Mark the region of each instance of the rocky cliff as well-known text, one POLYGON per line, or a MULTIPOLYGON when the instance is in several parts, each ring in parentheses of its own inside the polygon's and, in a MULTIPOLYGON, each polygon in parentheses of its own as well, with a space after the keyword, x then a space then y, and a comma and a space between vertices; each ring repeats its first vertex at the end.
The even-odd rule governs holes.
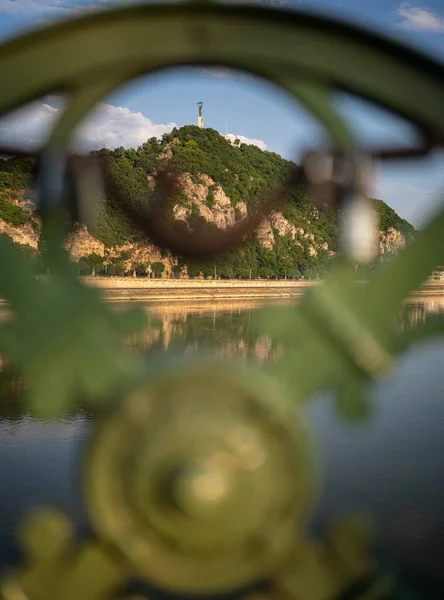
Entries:
MULTIPOLYGON (((92 231, 84 225, 76 225, 66 240, 65 247, 81 273, 104 272, 117 275, 122 273, 169 275, 214 275, 225 277, 283 277, 311 278, 320 276, 338 249, 337 212, 321 212, 312 204, 309 189, 300 187, 290 194, 279 211, 274 211, 262 222, 253 238, 241 248, 229 255, 207 264, 203 261, 186 261, 162 251, 143 237, 119 210, 118 198, 123 194, 130 201, 138 204, 149 203, 156 192, 155 173, 167 164, 178 172, 179 190, 171 205, 171 218, 191 230, 195 221, 204 222, 220 230, 227 229, 247 216, 249 207, 261 193, 282 182, 293 165, 276 154, 245 144, 234 146, 213 130, 189 126, 172 132, 159 141, 153 138, 136 150, 117 149, 113 151, 101 150, 98 154, 104 167, 105 194, 98 198, 92 231)), ((30 163, 11 159, 0 163, 0 232, 9 235, 16 243, 38 252, 40 227, 32 212, 33 206, 26 191, 30 187, 31 169, 30 163)), ((378 200, 373 202, 381 217, 380 246, 381 256, 392 254, 404 247, 414 233, 413 228, 382 201, 378 200)))
POLYGON ((39 231, 34 229, 29 223, 22 225, 14 226, 9 224, 4 220, 0 218, 0 234, 7 234, 12 240, 18 244, 28 246, 34 249, 38 249, 39 235, 39 231))

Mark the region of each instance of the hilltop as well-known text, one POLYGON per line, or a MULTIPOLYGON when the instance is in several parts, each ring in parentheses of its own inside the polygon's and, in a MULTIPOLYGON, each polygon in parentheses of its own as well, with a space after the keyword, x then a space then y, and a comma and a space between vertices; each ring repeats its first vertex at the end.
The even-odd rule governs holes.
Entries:
MULTIPOLYGON (((229 254, 207 262, 185 260, 160 250, 146 240, 120 210, 118 198, 121 193, 134 205, 147 206, 156 193, 154 174, 166 164, 180 173, 180 187, 171 204, 171 218, 187 227, 204 220, 210 227, 225 229, 245 216, 259 194, 283 182, 294 165, 275 153, 262 150, 255 146, 229 141, 213 129, 185 126, 163 136, 161 140, 152 138, 136 149, 101 150, 92 154, 98 155, 104 165, 105 193, 98 198, 94 206, 94 223, 89 232, 84 225, 77 225, 66 239, 66 247, 73 261, 78 262, 80 274, 105 273, 119 275, 125 273, 191 276, 213 276, 215 268, 218 277, 250 277, 269 277, 291 277, 309 279, 321 277, 338 250, 337 210, 319 211, 311 201, 310 189, 299 185, 286 198, 284 204, 264 221, 251 239, 229 254)), ((5 233, 19 244, 39 270, 39 238, 40 226, 33 214, 29 191, 32 179, 33 162, 25 159, 0 160, 0 233, 5 233)), ((374 200, 374 205, 380 216, 380 260, 404 246, 414 235, 414 228, 381 200, 374 200)))

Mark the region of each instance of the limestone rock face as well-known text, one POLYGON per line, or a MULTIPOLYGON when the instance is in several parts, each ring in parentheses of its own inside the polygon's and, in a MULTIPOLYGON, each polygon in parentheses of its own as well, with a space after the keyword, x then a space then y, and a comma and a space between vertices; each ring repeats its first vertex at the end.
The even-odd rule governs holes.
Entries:
POLYGON ((173 151, 171 147, 172 146, 180 142, 179 138, 174 138, 170 143, 166 144, 166 145, 163 151, 159 154, 158 159, 159 165, 163 168, 166 166, 173 155, 173 151))
POLYGON ((173 211, 174 219, 178 221, 182 221, 187 224, 188 224, 187 218, 189 217, 191 211, 188 209, 180 205, 176 205, 173 207, 173 211))
POLYGON ((22 226, 14 227, 6 222, 2 219, 0 219, 0 233, 6 234, 16 243, 23 245, 27 245, 35 249, 38 249, 39 236, 39 232, 34 229, 30 223, 26 223, 26 224, 22 226))
POLYGON ((163 259, 159 248, 152 244, 148 243, 127 243, 123 245, 110 248, 106 248, 104 244, 92 236, 85 225, 78 225, 72 233, 67 238, 65 242, 65 247, 69 253, 72 261, 77 262, 83 257, 88 256, 94 253, 105 258, 105 262, 110 259, 120 257, 123 253, 130 257, 123 261, 127 269, 131 270, 136 263, 145 263, 161 262, 165 264, 165 274, 169 275, 174 265, 177 264, 177 260, 171 256, 164 257, 163 259))
POLYGON ((280 236, 284 236, 290 233, 293 240, 297 234, 296 227, 285 218, 280 212, 276 211, 272 211, 270 215, 270 222, 273 228, 277 230, 280 236))
POLYGON ((391 227, 386 231, 380 231, 380 253, 383 254, 387 253, 390 254, 394 254, 401 249, 405 247, 406 241, 404 237, 398 229, 391 227))
MULTIPOLYGON (((221 186, 206 174, 199 174, 194 180, 190 173, 183 173, 178 178, 179 187, 183 193, 181 201, 173 207, 173 215, 175 220, 184 222, 190 230, 191 216, 197 212, 202 219, 222 230, 232 227, 248 216, 247 204, 242 201, 234 205, 221 186)), ((77 225, 65 242, 65 247, 74 263, 94 253, 104 258, 106 264, 113 258, 123 258, 127 270, 133 269, 136 263, 147 263, 162 262, 165 266, 164 276, 169 276, 177 264, 177 259, 148 242, 127 243, 121 246, 106 248, 104 244, 91 235, 85 225, 77 225)), ((327 252, 330 257, 336 254, 330 249, 328 243, 303 227, 295 225, 283 216, 282 212, 274 210, 260 224, 256 233, 261 246, 272 251, 275 246, 277 236, 289 236, 294 245, 310 256, 315 257, 321 252, 327 252)), ((0 233, 5 233, 18 243, 38 249, 39 237, 39 230, 33 228, 30 223, 19 227, 13 227, 0 218, 0 233)), ((385 231, 379 231, 380 254, 393 254, 406 246, 406 240, 399 230, 393 227, 385 231)), ((32 201, 20 192, 11 193, 10 202, 20 206, 31 215, 34 207, 32 201)), ((166 146, 159 158, 159 167, 165 167, 173 154, 174 144, 180 141, 176 138, 166 146)), ((156 182, 155 173, 147 175, 147 186, 154 189, 156 182)), ((314 206, 310 217, 317 221, 320 217, 320 212, 314 206)), ((187 270, 185 266, 179 277, 187 278, 187 270)), ((311 222, 307 220, 307 228, 311 222)))
POLYGON ((263 219, 260 224, 257 230, 257 235, 259 242, 264 248, 273 249, 275 241, 274 233, 269 220, 267 219, 263 219))
POLYGON ((153 190, 155 189, 155 180, 153 175, 147 175, 147 183, 149 188, 153 190))
POLYGON ((92 236, 88 231, 86 225, 78 225, 70 235, 65 239, 65 247, 69 254, 72 261, 77 263, 80 259, 80 258, 94 253, 103 257, 105 254, 105 245, 92 236))
MULTIPOLYGON (((174 205, 173 212, 178 218, 186 223, 191 214, 193 209, 197 209, 200 216, 208 223, 212 223, 219 229, 226 229, 235 225, 237 216, 235 207, 232 206, 230 198, 226 195, 221 186, 217 185, 209 176, 205 174, 199 175, 199 183, 195 183, 189 173, 183 173, 178 178, 179 185, 187 197, 188 201, 185 206, 174 205), (207 199, 210 189, 213 195, 213 203, 211 207, 207 206, 207 199)), ((241 216, 246 214, 247 210, 245 203, 241 203, 236 207, 241 216)))
POLYGON ((164 151, 160 154, 159 153, 158 159, 159 163, 163 166, 167 163, 173 155, 173 151, 169 145, 168 144, 164 151))
MULTIPOLYGON (((165 270, 162 276, 169 276, 172 272, 173 268, 177 263, 177 259, 169 254, 163 257, 159 248, 153 244, 146 242, 147 243, 138 242, 136 243, 128 243, 124 245, 111 248, 108 250, 110 258, 118 257, 123 253, 127 254, 130 257, 124 261, 125 266, 130 271, 136 263, 147 263, 162 262, 165 266, 165 270)), ((147 272, 151 272, 149 268, 147 272)))
MULTIPOLYGON (((269 216, 269 218, 262 221, 257 231, 258 239, 262 246, 271 249, 273 249, 275 242, 274 229, 280 237, 289 234, 297 247, 303 248, 304 246, 300 240, 308 236, 314 241, 314 234, 306 234, 304 237, 304 229, 301 227, 297 227, 285 218, 281 212, 277 211, 272 211, 269 216)), ((315 256, 318 252, 313 248, 315 256)))

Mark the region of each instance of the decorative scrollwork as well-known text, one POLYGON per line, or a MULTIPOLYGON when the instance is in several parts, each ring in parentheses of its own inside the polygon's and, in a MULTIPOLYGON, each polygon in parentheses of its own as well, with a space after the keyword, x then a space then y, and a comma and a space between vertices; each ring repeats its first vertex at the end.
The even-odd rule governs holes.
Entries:
MULTIPOLYGON (((31 407, 40 415, 58 415, 80 396, 87 402, 112 404, 110 414, 105 412, 89 445, 83 470, 85 497, 93 529, 92 539, 76 539, 73 524, 53 509, 27 519, 21 543, 28 560, 0 584, 3 600, 97 600, 118 595, 131 577, 178 595, 232 593, 249 596, 242 586, 263 581, 266 599, 323 600, 338 598, 388 598, 396 586, 376 568, 368 528, 348 520, 332 529, 323 541, 307 533, 307 518, 316 498, 316 474, 306 428, 296 406, 324 389, 334 389, 342 412, 351 418, 367 415, 366 385, 389 371, 395 357, 416 340, 409 333, 398 335, 393 321, 404 297, 418 287, 435 265, 444 264, 444 209, 407 249, 366 283, 357 285, 350 261, 366 259, 345 226, 343 259, 321 287, 311 290, 298 308, 259 311, 256 326, 278 339, 287 352, 266 374, 202 361, 174 362, 149 369, 142 358, 128 349, 122 336, 145 326, 139 313, 114 313, 102 305, 99 294, 81 284, 60 249, 66 204, 73 219, 83 213, 82 168, 74 168, 68 145, 74 128, 100 97, 139 74, 182 64, 219 64, 240 68, 278 84, 318 117, 332 138, 328 156, 351 168, 347 177, 337 180, 334 167, 324 178, 310 158, 285 184, 293 187, 303 176, 313 183, 319 202, 366 210, 363 155, 345 124, 336 116, 329 101, 331 89, 346 89, 386 107, 412 121, 419 133, 419 147, 367 153, 387 159, 424 152, 444 144, 444 67, 401 46, 339 22, 309 15, 261 8, 191 3, 187 5, 131 7, 88 16, 26 35, 0 48, 0 115, 47 92, 71 91, 67 108, 38 155, 37 199, 51 272, 50 281, 37 281, 9 242, 0 240, 0 293, 10 304, 14 317, 2 331, 0 349, 26 379, 31 407), (418 93, 404 93, 413 79, 418 93)), ((230 232, 218 238, 178 234, 163 223, 163 208, 175 181, 163 173, 159 209, 135 212, 122 201, 122 208, 159 244, 185 255, 205 255, 224 250, 243 239, 286 190, 274 190, 257 210, 230 232)), ((422 330, 423 336, 443 331, 441 320, 422 330)))
POLYGON ((217 593, 245 585, 270 574, 303 530, 315 495, 316 471, 305 426, 274 380, 255 370, 250 371, 204 361, 174 364, 172 369, 163 368, 160 374, 150 379, 147 387, 137 390, 99 425, 87 455, 86 468, 86 499, 92 520, 100 538, 115 547, 136 572, 165 589, 188 594, 217 593))

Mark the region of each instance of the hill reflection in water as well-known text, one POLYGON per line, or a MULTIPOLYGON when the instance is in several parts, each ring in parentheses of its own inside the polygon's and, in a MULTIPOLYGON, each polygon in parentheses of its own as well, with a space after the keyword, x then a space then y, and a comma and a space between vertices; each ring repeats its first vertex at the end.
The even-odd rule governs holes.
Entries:
MULTIPOLYGON (((217 358, 248 360, 261 364, 276 360, 282 351, 278 343, 274 342, 265 335, 260 335, 252 326, 252 316, 263 305, 297 306, 298 300, 246 300, 201 301, 146 305, 149 325, 145 331, 128 339, 128 343, 147 355, 160 354, 170 350, 185 354, 190 354, 200 351, 207 351, 217 358)), ((26 413, 21 401, 24 389, 24 383, 10 371, 6 360, 0 356, 0 417, 19 418, 26 413)), ((428 317, 444 312, 444 298, 434 297, 415 300, 406 304, 400 314, 399 324, 401 330, 423 324, 428 317)), ((0 315, 0 320, 8 318, 6 312, 0 315)))
MULTIPOLYGON (((238 358, 264 362, 275 359, 279 353, 279 346, 271 341, 268 337, 259 334, 252 328, 251 315, 264 305, 297 306, 298 300, 264 301, 260 302, 248 301, 231 301, 180 303, 147 307, 150 317, 149 328, 141 335, 133 336, 128 342, 146 353, 167 351, 171 347, 188 354, 204 348, 211 351, 217 358, 238 358)), ((444 297, 415 298, 405 304, 399 316, 399 328, 403 330, 425 323, 427 318, 444 312, 444 297)))
MULTIPOLYGON (((205 302, 190 304, 173 304, 166 306, 148 307, 151 321, 149 328, 141 335, 133 336, 129 343, 146 353, 161 352, 171 349, 188 354, 204 349, 211 352, 217 358, 233 358, 248 359, 261 362, 271 360, 276 357, 279 348, 269 338, 254 331, 251 320, 252 314, 259 308, 257 301, 222 301, 211 303, 205 302)), ((289 301, 282 301, 282 305, 290 305, 289 301)))

